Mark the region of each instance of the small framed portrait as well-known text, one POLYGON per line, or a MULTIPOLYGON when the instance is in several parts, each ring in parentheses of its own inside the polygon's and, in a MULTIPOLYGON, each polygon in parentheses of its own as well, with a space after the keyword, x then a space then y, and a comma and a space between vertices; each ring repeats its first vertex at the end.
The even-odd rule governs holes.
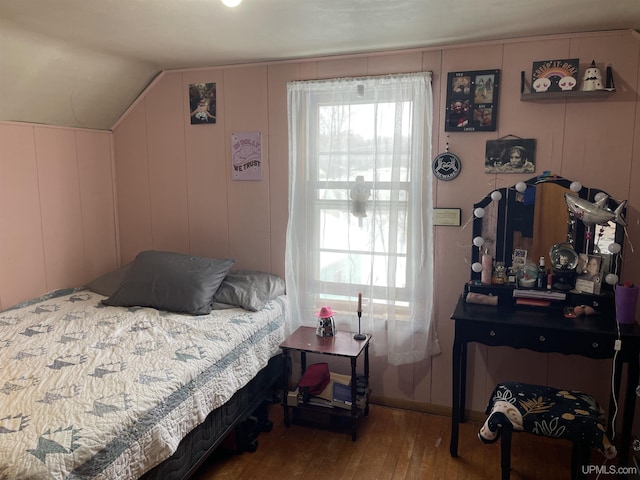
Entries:
POLYGON ((447 95, 445 119, 445 131, 471 132, 476 131, 496 131, 498 90, 500 70, 484 70, 482 71, 458 72, 448 72, 447 87, 447 95))
POLYGON ((535 163, 536 143, 535 139, 525 139, 518 138, 514 139, 508 139, 490 140, 486 142, 485 163, 485 173, 533 173, 535 170, 535 163))
POLYGON ((600 294, 602 282, 604 274, 604 263, 602 255, 590 254, 591 255, 580 254, 578 264, 576 268, 577 277, 575 289, 581 293, 600 294))
POLYGON ((195 84, 190 84, 188 90, 190 110, 190 122, 192 125, 197 124, 216 124, 216 83, 197 83, 195 84))
POLYGON ((527 258, 527 250, 521 249, 515 249, 512 258, 512 265, 516 268, 520 268, 524 266, 526 262, 527 258))

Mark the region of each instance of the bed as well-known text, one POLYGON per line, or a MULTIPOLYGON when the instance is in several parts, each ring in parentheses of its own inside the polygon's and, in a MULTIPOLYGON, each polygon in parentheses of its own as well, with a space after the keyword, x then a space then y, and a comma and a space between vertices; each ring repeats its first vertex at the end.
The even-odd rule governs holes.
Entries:
POLYGON ((232 271, 233 260, 216 261, 213 270, 209 259, 165 252, 142 252, 129 267, 113 273, 109 289, 96 282, 84 287, 56 291, 0 312, 0 476, 3 480, 52 478, 87 479, 187 478, 236 425, 250 416, 271 393, 282 373, 279 345, 283 340, 288 307, 283 281, 274 276, 257 272, 232 271), (217 280, 210 281, 214 270, 217 280))

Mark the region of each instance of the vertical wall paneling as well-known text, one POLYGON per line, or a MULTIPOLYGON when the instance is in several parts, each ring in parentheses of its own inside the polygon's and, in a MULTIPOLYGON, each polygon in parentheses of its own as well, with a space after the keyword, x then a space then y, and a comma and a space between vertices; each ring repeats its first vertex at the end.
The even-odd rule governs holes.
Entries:
POLYGON ((69 129, 47 128, 36 128, 35 132, 36 156, 38 171, 44 245, 45 262, 47 277, 47 289, 51 290, 72 285, 78 286, 84 283, 86 258, 82 222, 82 213, 80 201, 80 184, 77 151, 74 131, 69 129))
POLYGON ((269 143, 267 66, 258 66, 232 69, 226 70, 224 75, 225 93, 225 156, 227 164, 226 172, 228 184, 228 194, 230 255, 236 259, 238 268, 246 268, 250 266, 259 270, 270 271, 269 255, 270 251, 269 168, 269 143), (231 152, 230 137, 235 132, 262 132, 262 181, 231 181, 231 152))
POLYGON ((228 178, 226 169, 228 141, 225 129, 226 120, 224 98, 225 89, 223 71, 218 70, 191 71, 182 74, 181 94, 183 99, 183 126, 185 141, 189 227, 189 238, 192 254, 220 258, 229 256, 229 220, 227 186, 228 178), (189 85, 197 83, 216 83, 216 124, 190 124, 188 93, 189 85))
POLYGON ((150 197, 153 249, 166 250, 188 253, 189 249, 186 166, 183 121, 183 97, 181 77, 180 73, 171 73, 164 76, 148 94, 145 100, 147 124, 147 136, 149 188, 150 197))
MULTIPOLYGON (((635 127, 634 129, 631 171, 629 177, 630 184, 629 189, 622 197, 628 199, 627 212, 627 232, 631 240, 624 245, 623 272, 637 272, 632 278, 626 277, 630 280, 640 284, 640 248, 639 244, 640 234, 640 189, 636 187, 640 184, 640 108, 636 108, 634 123, 635 127)), ((628 86, 630 91, 640 92, 640 62, 638 59, 640 56, 640 48, 636 53, 636 79, 635 83, 628 86)))
POLYGON ((117 260, 113 182, 111 146, 111 136, 109 132, 100 132, 77 130, 75 135, 78 158, 79 180, 82 220, 86 263, 85 280, 90 280, 117 267, 117 260))
POLYGON ((47 288, 43 243, 43 237, 38 185, 38 175, 34 134, 34 127, 30 125, 8 124, 0 124, 0 292, 1 308, 7 308, 21 301, 44 293, 47 288))
POLYGON ((286 240, 286 231, 288 219, 288 136, 280 132, 288 132, 287 99, 286 82, 300 79, 300 67, 297 63, 269 66, 268 75, 268 83, 274 87, 269 88, 268 94, 269 114, 269 154, 270 160, 269 167, 269 187, 270 203, 269 207, 271 220, 270 233, 271 237, 270 254, 271 271, 283 277, 285 273, 285 264, 284 260, 286 240))
POLYGON ((149 190, 149 180, 147 150, 147 134, 145 110, 146 101, 137 102, 135 107, 129 111, 129 115, 120 123, 114 133, 116 176, 116 185, 121 263, 126 264, 132 261, 138 252, 152 248, 151 215, 151 204, 149 190))

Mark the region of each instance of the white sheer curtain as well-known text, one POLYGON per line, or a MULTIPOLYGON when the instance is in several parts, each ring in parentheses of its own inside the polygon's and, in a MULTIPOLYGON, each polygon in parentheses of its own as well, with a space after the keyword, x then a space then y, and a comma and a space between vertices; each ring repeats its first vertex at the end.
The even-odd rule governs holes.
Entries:
POLYGON ((359 292, 363 295, 361 330, 374 336, 373 354, 386 356, 392 365, 413 363, 440 351, 432 321, 433 245, 431 167, 432 93, 430 72, 288 83, 289 149, 289 218, 286 241, 286 282, 292 308, 289 330, 301 325, 316 326, 315 314, 323 305, 332 307, 337 328, 358 332, 357 301, 359 292))

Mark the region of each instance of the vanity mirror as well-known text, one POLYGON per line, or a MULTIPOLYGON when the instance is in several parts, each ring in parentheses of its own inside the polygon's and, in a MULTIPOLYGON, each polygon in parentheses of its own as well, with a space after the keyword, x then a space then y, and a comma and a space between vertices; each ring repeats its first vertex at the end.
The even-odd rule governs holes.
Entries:
MULTIPOLYGON (((522 261, 522 256, 526 251, 526 261, 537 265, 541 257, 545 257, 547 268, 552 267, 550 257, 555 246, 560 244, 574 250, 585 263, 592 257, 600 257, 603 276, 610 273, 619 274, 621 262, 620 251, 624 236, 624 205, 610 197, 599 189, 584 187, 578 182, 551 175, 542 175, 511 186, 494 190, 474 205, 472 264, 481 265, 481 256, 486 251, 495 262, 503 262, 507 270, 514 262, 514 253, 520 256, 516 261, 522 261), (613 218, 605 224, 589 224, 583 214, 588 214, 590 209, 602 209, 613 218), (583 200, 579 207, 571 209, 574 198, 583 200), (612 213, 621 210, 619 218, 612 213), (567 202, 565 194, 572 196, 567 202)), ((480 281, 481 272, 472 269, 471 279, 480 281)), ((587 266, 578 261, 578 275, 584 272, 587 266)), ((603 289, 612 288, 603 281, 603 289)))

